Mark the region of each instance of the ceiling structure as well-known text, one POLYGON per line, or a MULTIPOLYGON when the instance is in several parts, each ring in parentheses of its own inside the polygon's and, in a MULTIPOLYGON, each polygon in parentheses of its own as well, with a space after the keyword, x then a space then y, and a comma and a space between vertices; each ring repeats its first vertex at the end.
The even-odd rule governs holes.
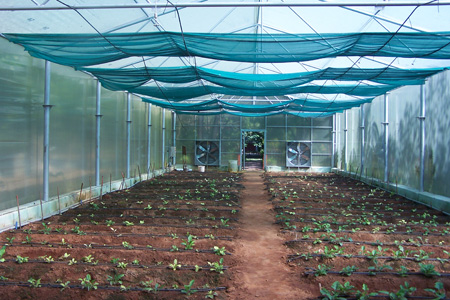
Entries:
POLYGON ((4 0, 0 5, 0 31, 3 37, 22 45, 33 55, 89 73, 98 78, 104 87, 113 90, 125 90, 141 96, 144 101, 183 113, 208 114, 229 113, 247 116, 259 116, 284 113, 307 117, 325 116, 371 101, 374 97, 405 85, 423 84, 425 78, 450 67, 450 1, 334 1, 330 0, 304 1, 216 1, 108 0, 4 0))

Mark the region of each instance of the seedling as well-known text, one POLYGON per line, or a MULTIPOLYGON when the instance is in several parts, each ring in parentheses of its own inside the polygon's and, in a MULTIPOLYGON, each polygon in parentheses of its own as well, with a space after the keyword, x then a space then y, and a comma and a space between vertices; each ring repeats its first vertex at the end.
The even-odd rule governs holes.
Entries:
POLYGON ((380 291, 379 293, 387 295, 392 300, 400 300, 407 299, 407 296, 411 296, 410 295, 417 290, 416 289, 415 287, 410 287, 408 281, 407 283, 406 281, 404 286, 401 285, 399 291, 395 292, 397 293, 385 291, 380 291))
POLYGON ((87 289, 89 292, 91 289, 96 290, 99 284, 92 279, 90 274, 87 274, 85 278, 81 278, 77 279, 81 282, 82 289, 87 289))
POLYGON ((77 260, 76 262, 75 258, 72 258, 68 263, 68 265, 72 265, 77 264, 77 260))
POLYGON ((30 282, 31 287, 36 288, 37 288, 41 287, 41 278, 38 279, 30 278, 28 280, 29 284, 30 282))
POLYGON ((105 221, 107 226, 111 226, 115 224, 115 222, 111 220, 107 220, 105 221))
POLYGON ((22 257, 18 255, 16 257, 16 262, 20 264, 25 263, 29 262, 28 261, 28 257, 22 257))
POLYGON ((325 264, 319 264, 315 272, 315 275, 316 277, 320 276, 324 276, 328 274, 328 272, 331 268, 326 266, 325 264))
POLYGON ((191 295, 196 292, 198 291, 196 289, 192 289, 192 288, 194 281, 195 280, 191 280, 189 284, 188 285, 184 285, 184 289, 181 292, 187 295, 191 295))
POLYGON ((129 242, 125 241, 123 241, 122 244, 122 246, 126 249, 130 250, 134 248, 133 247, 129 242))
POLYGON ((8 241, 7 245, 12 245, 15 238, 16 237, 10 237, 12 238, 6 237, 7 243, 8 241))
POLYGON ((143 290, 147 292, 152 292, 157 293, 159 290, 161 286, 157 283, 156 282, 153 288, 151 285, 153 281, 154 280, 151 280, 147 281, 141 281, 140 284, 144 286, 143 290))
POLYGON ((226 255, 226 252, 225 247, 221 247, 215 246, 211 249, 215 252, 213 253, 220 256, 222 256, 226 255))
POLYGON ((70 288, 69 283, 70 285, 70 281, 66 281, 65 283, 61 282, 60 281, 61 290, 59 291, 64 291, 66 288, 70 288))
POLYGON ((436 282, 434 286, 434 289, 430 288, 425 289, 425 291, 432 293, 435 297, 433 300, 437 300, 444 299, 446 298, 446 294, 443 283, 441 282, 436 282))
POLYGON ((113 276, 109 275, 107 277, 107 281, 108 281, 110 285, 122 285, 122 280, 121 280, 125 275, 126 274, 121 274, 115 273, 113 276))
POLYGON ((372 297, 374 297, 378 295, 378 293, 374 292, 369 293, 369 289, 366 284, 363 284, 362 287, 362 291, 357 291, 356 294, 356 298, 359 300, 368 300, 372 297))
POLYGON ((136 259, 132 261, 132 264, 135 265, 139 265, 140 263, 141 262, 137 259, 136 259))
POLYGON ((220 274, 223 274, 224 267, 223 264, 224 259, 222 258, 218 261, 220 262, 208 262, 208 264, 211 268, 210 267, 210 271, 214 271, 220 274))
POLYGON ((210 290, 205 296, 205 298, 209 299, 213 299, 217 296, 219 295, 215 292, 216 291, 210 290))
POLYGON ((4 245, 0 250, 0 263, 5 262, 5 259, 1 257, 5 254, 6 250, 6 245, 4 245))
POLYGON ((169 264, 169 267, 174 271, 178 270, 177 269, 181 268, 181 264, 178 264, 178 260, 176 259, 175 258, 172 264, 169 264))
POLYGON ((355 272, 356 272, 358 268, 356 266, 352 265, 353 266, 347 266, 343 268, 340 272, 340 274, 347 275, 345 276, 350 276, 355 272))
POLYGON ((122 223, 126 226, 134 226, 134 223, 133 222, 125 221, 122 223))
POLYGON ((193 248, 195 244, 194 236, 190 234, 187 236, 187 240, 182 240, 182 245, 185 246, 185 250, 189 250, 193 249, 193 248))
POLYGON ((404 266, 400 266, 400 268, 398 272, 399 275, 403 277, 404 277, 408 276, 408 272, 409 272, 408 268, 407 268, 404 266))
POLYGON ((438 276, 440 276, 440 273, 435 270, 435 266, 431 264, 425 264, 419 263, 420 268, 420 272, 427 277, 438 276))
POLYGON ((120 268, 124 269, 127 268, 128 263, 122 262, 118 262, 117 267, 120 268))
POLYGON ((90 255, 83 257, 82 260, 87 263, 92 263, 94 261, 94 257, 91 255, 90 255))

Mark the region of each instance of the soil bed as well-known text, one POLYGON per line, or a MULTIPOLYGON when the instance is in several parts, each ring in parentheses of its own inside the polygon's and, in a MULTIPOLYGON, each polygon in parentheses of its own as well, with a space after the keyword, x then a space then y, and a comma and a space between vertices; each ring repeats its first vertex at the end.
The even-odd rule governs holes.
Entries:
POLYGON ((319 174, 297 175, 277 173, 265 174, 265 183, 269 192, 280 230, 290 251, 286 261, 288 265, 294 268, 300 277, 299 282, 301 289, 313 291, 314 296, 309 299, 324 297, 327 299, 356 298, 366 293, 379 293, 366 299, 388 299, 388 295, 378 291, 386 291, 397 294, 396 299, 402 299, 398 295, 413 296, 418 299, 432 299, 437 296, 424 289, 433 289, 437 292, 444 292, 435 288, 436 282, 441 282, 445 290, 450 290, 450 217, 440 212, 410 201, 399 196, 350 179, 330 174, 319 174), (406 292, 405 282, 413 288, 406 292), (363 284, 369 291, 363 292, 363 284))

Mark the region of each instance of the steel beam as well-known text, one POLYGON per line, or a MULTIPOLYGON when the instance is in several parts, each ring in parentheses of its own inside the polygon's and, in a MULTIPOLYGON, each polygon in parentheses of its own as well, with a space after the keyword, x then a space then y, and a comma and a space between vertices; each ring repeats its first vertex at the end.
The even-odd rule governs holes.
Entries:
MULTIPOLYGON (((176 113, 174 112, 172 112, 172 146, 176 148, 176 113)), ((172 159, 172 166, 175 166, 176 162, 176 150, 172 159)))
POLYGON ((152 111, 152 104, 148 103, 148 122, 147 127, 148 125, 147 140, 147 173, 151 172, 150 171, 151 163, 151 141, 152 125, 152 121, 151 117, 152 111))
POLYGON ((425 139, 426 135, 425 126, 425 121, 426 99, 426 95, 425 84, 423 84, 422 86, 421 84, 420 95, 420 116, 418 117, 420 122, 420 177, 419 188, 422 193, 424 190, 424 181, 425 159, 425 139))
POLYGON ((384 182, 388 182, 389 178, 389 125, 389 117, 388 119, 389 111, 389 99, 388 94, 387 92, 384 96, 384 122, 382 123, 384 126, 384 182))
POLYGON ((345 110, 344 115, 344 170, 347 171, 348 165, 348 143, 348 110, 345 110))
POLYGON ((364 104, 362 104, 360 108, 360 124, 361 136, 361 150, 360 154, 361 156, 360 169, 362 175, 365 166, 365 162, 364 158, 365 152, 365 115, 364 104))
POLYGON ((329 2, 304 1, 300 2, 209 2, 195 3, 189 2, 169 3, 165 2, 161 3, 147 3, 125 4, 88 5, 56 6, 26 6, 16 7, 6 6, 0 7, 0 11, 29 11, 70 10, 87 10, 110 9, 130 9, 153 8, 187 8, 216 7, 398 7, 435 6, 443 6, 450 5, 450 1, 443 1, 443 0, 431 2, 429 0, 423 1, 399 1, 381 2, 377 0, 370 0, 372 1, 344 2, 337 1, 329 2))
POLYGON ((165 128, 165 108, 163 108, 162 111, 162 169, 165 169, 165 128))
POLYGON ((126 133, 126 177, 130 179, 130 168, 131 148, 131 98, 131 94, 127 92, 127 106, 126 133))
POLYGON ((51 70, 51 66, 49 61, 45 61, 45 70, 44 93, 44 106, 43 104, 44 112, 44 126, 43 149, 43 201, 47 201, 49 197, 49 139, 50 117, 50 112, 52 105, 50 105, 50 82, 51 76, 50 74, 51 70))
POLYGON ((336 114, 333 114, 332 119, 332 146, 331 163, 331 168, 333 168, 335 167, 335 163, 336 143, 336 114))
POLYGON ((100 181, 100 147, 101 125, 101 116, 102 118, 101 111, 101 84, 98 80, 97 82, 96 95, 96 133, 95 155, 95 185, 98 186, 101 184, 100 181))

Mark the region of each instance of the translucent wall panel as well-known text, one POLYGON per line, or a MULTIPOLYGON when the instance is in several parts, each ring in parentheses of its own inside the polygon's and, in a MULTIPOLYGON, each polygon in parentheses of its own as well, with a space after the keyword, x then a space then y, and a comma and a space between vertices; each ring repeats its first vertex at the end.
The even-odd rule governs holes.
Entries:
POLYGON ((426 93, 426 117, 425 121, 426 127, 426 134, 425 169, 425 176, 424 189, 430 192, 450 197, 450 185, 448 184, 450 176, 450 108, 448 104, 450 97, 450 72, 447 71, 430 78, 425 87, 426 93))
POLYGON ((50 159, 49 170, 49 197, 56 196, 58 187, 60 193, 67 193, 79 189, 82 183, 86 186, 94 183, 95 169, 95 115, 96 81, 86 74, 75 71, 71 68, 54 64, 51 64, 51 85, 50 102, 53 106, 50 115, 50 148, 49 155, 50 159))
POLYGON ((264 130, 265 126, 265 117, 242 117, 242 129, 260 129, 264 130))
POLYGON ((310 141, 311 139, 311 128, 297 127, 288 127, 287 130, 286 134, 286 138, 287 140, 298 141, 310 141))
POLYGON ((141 101, 140 97, 131 96, 131 144, 130 175, 134 177, 135 173, 137 177, 139 174, 139 169, 141 173, 147 173, 147 154, 148 112, 148 104, 141 101))
POLYGON ((152 147, 151 156, 151 169, 157 169, 162 168, 163 164, 162 163, 162 108, 152 105, 152 126, 151 143, 152 147))
POLYGON ((355 171, 361 172, 361 130, 360 126, 361 122, 360 117, 360 108, 354 108, 349 110, 348 110, 347 114, 348 118, 348 132, 347 130, 348 138, 348 151, 347 155, 348 159, 348 170, 352 169, 352 172, 357 172, 355 171))
POLYGON ((169 152, 170 147, 173 146, 173 138, 172 113, 171 111, 166 109, 165 112, 165 129, 166 127, 165 134, 165 151, 164 162, 164 166, 168 165, 170 161, 169 152))
POLYGON ((384 110, 383 97, 378 97, 373 100, 371 104, 366 104, 365 107, 365 169, 363 172, 370 176, 380 179, 384 179, 384 156, 383 152, 384 146, 384 131, 382 123, 384 119, 384 110))
POLYGON ((42 60, 32 58, 20 47, 0 38, 0 99, 1 103, 0 116, 0 126, 1 130, 0 139, 0 210, 16 206, 16 195, 18 195, 21 204, 27 203, 37 199, 42 190, 42 152, 43 138, 42 133, 43 119, 44 64, 42 60))
POLYGON ((397 182, 415 188, 419 188, 419 184, 420 156, 420 129, 418 120, 420 103, 420 86, 403 87, 393 92, 389 96, 389 158, 388 162, 389 166, 389 182, 397 182))
POLYGON ((101 121, 100 157, 100 175, 104 177, 104 181, 109 181, 111 175, 112 180, 122 179, 122 174, 126 174, 126 111, 127 107, 126 102, 126 94, 124 93, 113 92, 102 88, 101 93, 101 112, 102 116, 101 121))

